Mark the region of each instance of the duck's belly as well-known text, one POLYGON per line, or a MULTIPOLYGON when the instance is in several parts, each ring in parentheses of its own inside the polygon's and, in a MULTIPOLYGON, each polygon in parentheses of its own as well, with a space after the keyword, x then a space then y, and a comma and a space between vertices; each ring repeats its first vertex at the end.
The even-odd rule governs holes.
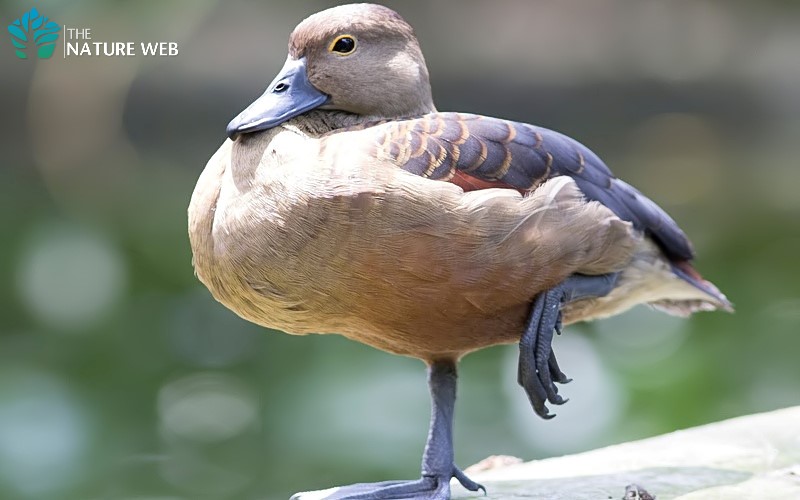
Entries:
POLYGON ((217 264, 198 274, 217 299, 243 318, 263 326, 293 334, 336 333, 386 351, 422 358, 453 357, 491 345, 518 341, 529 305, 524 299, 501 310, 482 311, 470 298, 470 292, 482 287, 492 288, 491 279, 481 280, 481 269, 470 269, 450 263, 443 265, 432 264, 421 273, 417 267, 438 236, 382 234, 385 228, 367 206, 377 201, 364 193, 359 199, 331 198, 312 201, 325 216, 310 222, 307 206, 288 210, 277 218, 249 219, 252 226, 242 225, 240 217, 234 213, 228 214, 236 224, 222 224, 214 229, 236 245, 217 245, 217 264))

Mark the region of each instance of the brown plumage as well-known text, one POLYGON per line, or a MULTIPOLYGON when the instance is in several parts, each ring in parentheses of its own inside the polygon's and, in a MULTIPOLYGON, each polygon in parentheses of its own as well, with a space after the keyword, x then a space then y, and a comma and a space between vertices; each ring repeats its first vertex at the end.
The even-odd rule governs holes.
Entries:
MULTIPOLYGON (((465 191, 492 188, 514 189, 524 194, 534 191, 546 180, 558 176, 568 175, 574 178, 585 195, 592 194, 617 213, 623 215, 649 236, 641 241, 635 257, 620 277, 619 286, 608 296, 580 300, 565 306, 565 323, 611 316, 641 303, 647 303, 668 313, 684 316, 699 310, 730 309, 730 304, 714 285, 702 279, 689 263, 694 256, 689 240, 668 215, 633 188, 615 177, 593 152, 578 142, 550 130, 523 123, 461 113, 431 113, 418 118, 375 123, 360 134, 363 138, 352 143, 374 157, 385 160, 419 176, 457 184, 465 191), (675 275, 676 268, 683 274, 675 275)), ((343 132, 335 130, 329 137, 343 132)))
POLYGON ((189 231, 196 273, 215 298, 247 320, 292 334, 336 333, 386 351, 416 357, 428 363, 433 413, 419 481, 356 485, 322 493, 329 500, 400 498, 446 500, 452 477, 472 492, 483 488, 466 477, 453 463, 452 432, 456 363, 466 353, 499 343, 520 343, 519 380, 538 415, 550 418, 545 402, 563 404, 554 382, 566 382, 550 347, 553 331, 565 323, 614 315, 642 302, 682 316, 698 310, 731 309, 726 297, 691 267, 694 252, 684 233, 664 211, 630 185, 614 177, 606 165, 585 146, 556 132, 524 123, 457 113, 440 113, 434 108, 426 64, 412 29, 397 13, 383 6, 360 4, 332 8, 307 18, 290 35, 288 60, 267 91, 228 125, 229 138, 206 164, 189 206, 189 231))
POLYGON ((366 149, 354 148, 371 130, 354 131, 313 138, 289 124, 264 133, 226 142, 209 162, 190 204, 190 232, 197 274, 218 300, 247 320, 294 334, 337 333, 384 350, 425 359, 454 358, 485 346, 518 341, 532 297, 574 273, 597 274, 618 270, 628 263, 637 239, 630 227, 597 202, 587 203, 569 177, 556 177, 525 198, 514 190, 497 189, 465 193, 453 184, 428 180, 405 171, 366 149))

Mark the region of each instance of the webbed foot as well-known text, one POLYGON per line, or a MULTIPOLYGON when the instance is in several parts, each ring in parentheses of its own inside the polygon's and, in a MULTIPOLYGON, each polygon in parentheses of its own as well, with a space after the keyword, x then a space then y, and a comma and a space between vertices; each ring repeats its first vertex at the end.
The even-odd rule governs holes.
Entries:
POLYGON ((615 286, 619 273, 613 273, 597 276, 573 275, 551 289, 541 293, 534 299, 528 323, 519 343, 520 354, 518 369, 518 382, 525 390, 536 413, 543 418, 548 419, 554 417, 546 406, 546 402, 559 405, 568 401, 559 395, 555 383, 567 383, 571 380, 561 371, 552 348, 553 332, 561 333, 561 306, 571 301, 589 297, 600 297, 609 293, 615 286))
POLYGON ((293 496, 290 500, 373 500, 396 499, 419 500, 450 500, 450 478, 456 478, 467 489, 471 491, 486 490, 483 486, 471 480, 457 467, 453 466, 451 473, 440 475, 423 475, 419 480, 403 481, 388 481, 373 483, 362 483, 315 492, 299 493, 293 496))

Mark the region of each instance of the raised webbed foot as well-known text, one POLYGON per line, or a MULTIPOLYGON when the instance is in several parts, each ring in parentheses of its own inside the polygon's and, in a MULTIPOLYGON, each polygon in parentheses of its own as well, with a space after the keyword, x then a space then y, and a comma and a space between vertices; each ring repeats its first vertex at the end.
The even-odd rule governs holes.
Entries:
POLYGON ((571 381, 560 369, 552 348, 553 332, 561 333, 561 306, 571 301, 589 297, 600 297, 609 293, 615 286, 619 273, 614 273, 596 276, 573 275, 551 289, 541 293, 534 299, 528 323, 519 343, 520 354, 518 369, 518 382, 525 390, 536 413, 543 418, 548 419, 554 417, 545 405, 546 402, 559 405, 568 401, 559 395, 555 382, 566 383, 571 381))

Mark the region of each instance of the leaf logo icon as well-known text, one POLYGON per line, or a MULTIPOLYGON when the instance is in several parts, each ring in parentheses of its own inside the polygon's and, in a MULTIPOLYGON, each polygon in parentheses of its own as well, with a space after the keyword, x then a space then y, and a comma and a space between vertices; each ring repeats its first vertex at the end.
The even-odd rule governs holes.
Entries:
POLYGON ((28 45, 32 42, 37 48, 37 57, 41 59, 47 59, 51 57, 54 51, 56 42, 59 36, 60 26, 56 23, 52 21, 48 21, 47 17, 41 16, 35 7, 7 27, 11 35, 11 41, 15 48, 16 56, 21 59, 28 59, 27 51, 28 45))

